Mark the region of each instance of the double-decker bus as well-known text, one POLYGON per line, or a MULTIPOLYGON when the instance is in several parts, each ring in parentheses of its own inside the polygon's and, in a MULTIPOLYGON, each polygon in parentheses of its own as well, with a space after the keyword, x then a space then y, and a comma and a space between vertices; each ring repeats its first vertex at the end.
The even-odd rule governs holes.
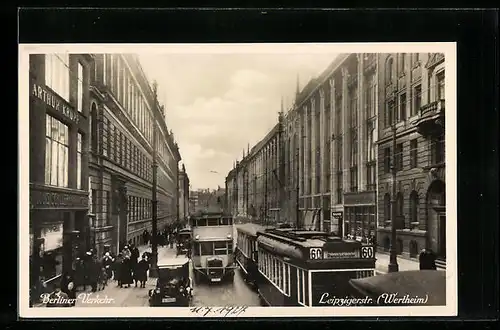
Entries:
POLYGON ((275 229, 261 231, 257 233, 259 279, 257 285, 262 304, 268 306, 328 306, 331 299, 351 297, 352 290, 348 280, 374 276, 375 266, 374 246, 363 245, 355 240, 344 240, 338 237, 334 237, 325 232, 275 229))
POLYGON ((234 227, 232 215, 227 215, 220 211, 201 211, 191 216, 190 223, 192 234, 192 257, 195 279, 198 283, 200 277, 204 277, 213 282, 220 282, 227 278, 232 280, 234 275, 235 265, 233 247, 233 233, 234 227))

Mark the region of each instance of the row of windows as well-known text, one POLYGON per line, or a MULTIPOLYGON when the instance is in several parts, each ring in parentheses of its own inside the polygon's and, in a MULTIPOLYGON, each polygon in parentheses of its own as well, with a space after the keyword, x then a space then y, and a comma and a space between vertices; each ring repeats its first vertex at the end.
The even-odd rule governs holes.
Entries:
POLYGON ((102 125, 102 154, 137 175, 146 180, 151 181, 152 177, 151 161, 149 159, 120 129, 111 122, 108 118, 104 117, 102 125))
MULTIPOLYGON (((404 199, 403 195, 400 191, 396 196, 395 204, 397 220, 397 228, 410 228, 412 223, 419 223, 419 196, 416 191, 412 191, 409 196, 409 212, 408 217, 405 217, 404 212, 404 199)), ((389 193, 384 194, 384 219, 386 222, 390 222, 392 217, 391 208, 391 197, 389 193)))
MULTIPOLYGON (((411 57, 412 65, 418 62, 421 56, 417 53, 411 54, 402 53, 397 55, 398 65, 397 72, 401 74, 406 73, 406 64, 408 63, 407 56, 411 57)), ((386 84, 391 84, 395 77, 394 65, 394 57, 389 57, 386 61, 385 68, 385 72, 386 84)))
MULTIPOLYGON (((258 253, 258 268, 261 273, 283 293, 288 296, 292 295, 291 294, 291 289, 290 272, 291 268, 290 264, 286 263, 274 256, 259 248, 258 253)), ((299 298, 299 302, 301 302, 300 297, 299 298)))
POLYGON ((233 253, 233 245, 232 241, 217 241, 215 242, 197 242, 193 243, 192 252, 194 256, 202 256, 223 255, 228 255, 233 253))
POLYGON ((224 226, 233 225, 233 219, 231 218, 208 218, 206 219, 193 219, 191 223, 194 227, 215 226, 224 226))
POLYGON ((70 55, 66 53, 67 54, 45 54, 45 85, 50 88, 61 97, 68 102, 70 102, 70 85, 72 76, 77 80, 76 103, 76 109, 81 113, 83 109, 83 66, 79 61, 77 64, 77 70, 76 75, 72 74, 70 68, 70 55))
MULTIPOLYGON (((439 164, 445 162, 445 140, 444 135, 442 135, 430 140, 429 144, 430 150, 430 164, 439 164)), ((410 145, 409 154, 410 158, 409 163, 410 169, 418 167, 418 156, 419 148, 417 139, 410 140, 410 145)), ((394 163, 396 171, 400 171, 403 170, 403 162, 404 152, 403 143, 396 144, 396 152, 394 156, 394 163)), ((384 173, 391 173, 391 165, 392 161, 391 154, 391 148, 387 146, 384 150, 384 173)))
POLYGON ((140 87, 137 86, 125 62, 120 55, 104 54, 104 83, 109 86, 114 94, 138 129, 142 132, 148 141, 152 143, 153 134, 152 125, 152 119, 147 102, 142 95, 140 87))
MULTIPOLYGON (((89 213, 96 215, 95 222, 96 220, 95 226, 96 228, 109 226, 112 225, 111 218, 111 196, 110 192, 105 190, 101 191, 102 195, 102 198, 98 198, 98 189, 89 189, 89 213)), ((90 186, 90 177, 89 180, 89 188, 90 186)))
POLYGON ((237 245, 240 250, 249 258, 253 258, 252 254, 257 248, 257 242, 253 241, 253 242, 248 239, 248 236, 238 232, 237 239, 237 245))
MULTIPOLYGON (((45 184, 60 187, 69 187, 69 129, 67 125, 49 115, 46 115, 45 157, 45 184)), ((78 133, 77 138, 76 167, 76 188, 81 190, 82 163, 82 134, 78 133)))
POLYGON ((128 200, 128 215, 127 213, 128 222, 132 222, 144 219, 147 219, 152 217, 151 213, 152 209, 152 203, 150 199, 134 196, 127 196, 128 200))

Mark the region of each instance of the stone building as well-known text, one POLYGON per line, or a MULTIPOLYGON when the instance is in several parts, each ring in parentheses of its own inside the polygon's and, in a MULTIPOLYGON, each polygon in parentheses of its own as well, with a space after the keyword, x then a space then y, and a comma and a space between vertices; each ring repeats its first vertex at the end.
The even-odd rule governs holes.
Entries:
POLYGON ((44 290, 51 291, 54 283, 59 283, 62 272, 71 270, 78 252, 90 248, 84 235, 89 226, 87 214, 89 205, 88 192, 88 160, 90 103, 89 98, 89 86, 93 56, 86 54, 56 53, 58 54, 34 54, 29 56, 29 136, 30 148, 29 153, 30 211, 29 224, 30 246, 30 283, 32 303, 44 290))
POLYGON ((179 174, 179 220, 186 220, 190 213, 189 201, 190 183, 189 177, 186 171, 184 163, 179 174))
POLYGON ((378 59, 379 74, 378 85, 379 124, 378 155, 378 243, 382 249, 389 250, 390 246, 391 216, 391 197, 395 197, 397 236, 396 248, 399 255, 411 258, 418 258, 418 254, 422 248, 430 248, 436 252, 442 264, 444 263, 446 250, 445 169, 444 117, 445 105, 444 55, 435 53, 400 53, 398 54, 379 54, 378 59), (392 196, 392 181, 391 168, 393 164, 397 169, 396 183, 397 196, 392 196), (396 150, 392 150, 393 128, 394 124, 396 128, 396 150), (392 154, 395 153, 395 161, 392 165, 392 154))
POLYGON ((136 56, 127 54, 94 54, 95 60, 91 76, 91 129, 89 193, 91 197, 90 212, 92 230, 89 234, 99 254, 107 250, 117 253, 128 242, 139 244, 144 230, 151 231, 152 222, 153 154, 153 140, 156 131, 158 231, 178 218, 178 165, 181 157, 172 132, 168 130, 165 118, 165 109, 158 103, 155 86, 151 86, 136 56))
POLYGON ((285 144, 287 188, 289 200, 297 200, 297 189, 299 193, 299 207, 290 202, 289 216, 299 222, 301 227, 332 232, 344 236, 348 234, 358 237, 375 235, 376 227, 376 123, 376 58, 374 54, 341 54, 316 78, 311 80, 302 91, 297 90, 295 104, 286 116, 286 130, 287 138, 285 144))

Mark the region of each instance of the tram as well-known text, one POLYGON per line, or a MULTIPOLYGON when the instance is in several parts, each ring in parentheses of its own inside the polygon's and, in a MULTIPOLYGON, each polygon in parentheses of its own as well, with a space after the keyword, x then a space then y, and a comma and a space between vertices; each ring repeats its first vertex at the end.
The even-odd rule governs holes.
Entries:
POLYGON ((257 232, 258 271, 259 275, 257 282, 258 291, 262 304, 266 306, 303 306, 307 307, 320 306, 327 307, 332 298, 344 298, 352 296, 352 289, 348 280, 374 276, 375 266, 375 258, 373 246, 364 245, 360 242, 353 240, 344 240, 338 237, 334 237, 325 232, 282 229, 270 229, 257 232))
POLYGON ((222 212, 218 211, 214 212, 206 211, 201 211, 191 216, 190 223, 192 234, 192 259, 194 271, 195 281, 199 281, 203 277, 207 279, 211 282, 220 282, 226 279, 232 280, 234 275, 235 267, 233 245, 233 235, 234 227, 232 215, 226 215, 222 212))

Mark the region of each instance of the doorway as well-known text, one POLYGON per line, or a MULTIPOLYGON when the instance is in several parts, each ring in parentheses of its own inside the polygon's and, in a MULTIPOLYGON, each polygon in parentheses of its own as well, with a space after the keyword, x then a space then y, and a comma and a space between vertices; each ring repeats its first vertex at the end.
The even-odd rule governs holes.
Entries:
POLYGON ((446 218, 445 185, 442 181, 436 179, 429 187, 427 195, 427 247, 433 250, 439 259, 446 259, 446 218))

